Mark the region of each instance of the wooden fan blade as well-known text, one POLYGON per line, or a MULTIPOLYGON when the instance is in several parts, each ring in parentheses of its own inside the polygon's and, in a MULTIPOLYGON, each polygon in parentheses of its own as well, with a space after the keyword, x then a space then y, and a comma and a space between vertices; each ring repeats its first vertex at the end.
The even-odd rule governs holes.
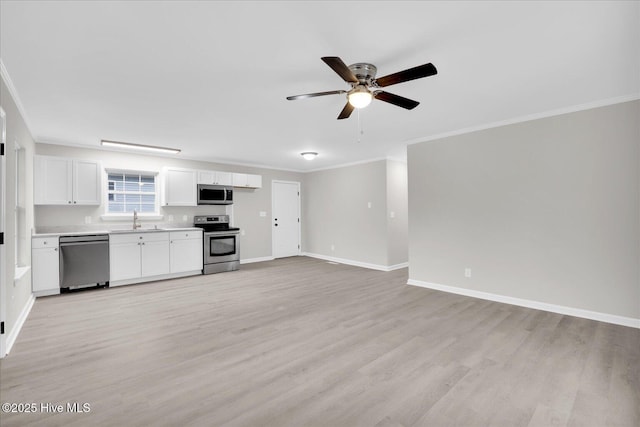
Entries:
POLYGON ((338 57, 322 57, 321 59, 338 74, 341 78, 347 82, 354 83, 358 83, 359 81, 353 73, 343 61, 338 57))
POLYGON ((342 94, 347 93, 347 91, 343 90, 338 90, 334 91, 330 91, 314 93, 305 94, 292 96, 289 96, 285 99, 289 100, 293 100, 309 98, 323 96, 327 95, 342 94))
POLYGON ((353 111, 355 107, 353 107, 348 101, 345 106, 339 115, 337 119, 339 120, 348 118, 351 114, 353 111))
POLYGON ((374 82, 380 87, 384 87, 396 84, 437 74, 437 70, 432 63, 422 65, 375 79, 374 82))
POLYGON ((377 91, 372 94, 377 99, 410 110, 414 108, 419 105, 419 102, 393 94, 383 91, 377 91))

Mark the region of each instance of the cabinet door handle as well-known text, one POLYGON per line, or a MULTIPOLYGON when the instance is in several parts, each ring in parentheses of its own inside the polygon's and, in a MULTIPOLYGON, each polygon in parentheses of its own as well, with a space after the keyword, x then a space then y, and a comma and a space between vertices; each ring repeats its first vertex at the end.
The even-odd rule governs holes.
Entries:
POLYGON ((58 248, 54 248, 54 251, 58 251, 58 248))
POLYGON ((78 203, 76 202, 78 201, 73 201, 74 204, 78 203))
POLYGON ((71 204, 71 201, 68 201, 68 204, 71 204))

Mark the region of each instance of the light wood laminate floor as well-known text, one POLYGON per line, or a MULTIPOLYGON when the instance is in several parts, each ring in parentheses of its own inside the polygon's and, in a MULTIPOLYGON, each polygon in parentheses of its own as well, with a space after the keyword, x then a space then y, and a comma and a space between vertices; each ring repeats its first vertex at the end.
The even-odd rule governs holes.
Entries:
POLYGON ((386 273, 299 257, 241 266, 241 271, 100 290, 94 290, 38 299, 11 353, 0 362, 0 401, 19 403, 90 403, 89 413, 62 413, 0 414, 1 426, 396 426, 640 426, 640 330, 460 296, 406 285, 407 269, 386 273))

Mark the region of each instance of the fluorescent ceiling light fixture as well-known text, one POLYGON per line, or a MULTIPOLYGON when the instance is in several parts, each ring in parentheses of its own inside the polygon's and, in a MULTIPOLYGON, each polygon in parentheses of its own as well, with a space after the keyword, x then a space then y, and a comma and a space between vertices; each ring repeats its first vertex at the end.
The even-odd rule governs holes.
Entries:
POLYGON ((302 157, 307 160, 312 160, 319 154, 316 152, 304 152, 300 154, 302 155, 302 157))
POLYGON ((124 142, 105 140, 101 140, 101 145, 103 146, 129 149, 162 153, 178 154, 182 151, 178 149, 146 145, 124 142))
POLYGON ((372 97, 372 93, 365 86, 361 85, 357 85, 347 95, 349 103, 354 107, 359 109, 367 106, 371 103, 372 97))

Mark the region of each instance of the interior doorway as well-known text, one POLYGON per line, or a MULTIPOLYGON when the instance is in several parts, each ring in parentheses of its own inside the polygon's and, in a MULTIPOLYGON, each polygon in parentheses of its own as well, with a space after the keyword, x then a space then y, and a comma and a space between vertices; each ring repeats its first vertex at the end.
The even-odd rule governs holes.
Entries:
POLYGON ((300 194, 300 183, 288 181, 274 181, 272 183, 272 254, 274 258, 279 258, 299 255, 301 243, 300 194))

